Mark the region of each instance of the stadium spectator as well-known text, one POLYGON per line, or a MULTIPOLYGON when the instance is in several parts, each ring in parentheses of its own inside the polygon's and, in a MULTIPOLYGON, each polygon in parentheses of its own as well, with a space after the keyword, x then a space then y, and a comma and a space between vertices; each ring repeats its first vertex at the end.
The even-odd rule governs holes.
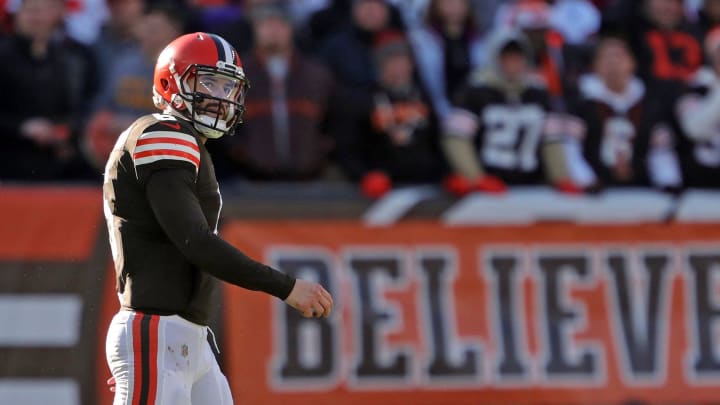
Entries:
POLYGON ((288 1, 288 5, 292 16, 293 24, 297 26, 303 25, 311 15, 320 10, 326 8, 329 4, 334 2, 336 0, 294 0, 292 1, 288 1))
POLYGON ((319 39, 311 36, 315 34, 325 37, 323 33, 335 32, 336 28, 344 26, 348 19, 343 18, 349 15, 347 0, 338 1, 322 0, 233 0, 220 4, 201 7, 202 28, 220 34, 230 42, 242 56, 251 51, 255 43, 253 26, 250 16, 250 12, 254 7, 266 4, 279 3, 288 8, 291 22, 298 32, 294 39, 298 44, 301 50, 308 52, 311 47, 310 43, 319 39), (314 15, 325 15, 316 21, 314 15))
POLYGON ((137 46, 137 37, 135 32, 135 28, 138 20, 141 19, 145 5, 145 0, 108 0, 109 18, 102 26, 98 39, 93 45, 99 67, 101 84, 107 82, 112 68, 117 58, 117 55, 123 54, 126 50, 137 46))
POLYGON ((583 45, 589 41, 598 32, 601 22, 601 14, 594 4, 588 0, 558 0, 553 3, 550 18, 550 23, 553 28, 561 34, 566 43, 574 45, 583 45))
POLYGON ((108 17, 108 0, 65 0, 66 9, 65 22, 65 29, 68 35, 73 39, 89 46, 93 44, 98 39, 103 23, 108 17))
POLYGON ((200 24, 202 29, 219 34, 231 43, 240 54, 243 55, 251 50, 254 42, 252 26, 247 14, 247 10, 252 5, 241 1, 230 1, 225 4, 211 5, 200 8, 200 24))
POLYGON ((494 29, 495 17, 499 8, 510 1, 516 1, 514 0, 472 0, 472 6, 471 8, 475 16, 475 20, 480 28, 485 32, 490 32, 494 29))
POLYGON ((557 112, 564 112, 566 108, 566 98, 571 98, 575 96, 577 79, 587 68, 589 56, 584 42, 578 45, 569 45, 561 33, 553 27, 553 7, 543 0, 519 0, 498 9, 496 24, 499 29, 521 30, 528 39, 533 52, 531 65, 543 78, 551 98, 551 108, 557 112))
POLYGON ((619 1, 607 8, 603 16, 603 30, 605 34, 622 35, 627 37, 633 54, 636 58, 638 75, 652 87, 686 81, 692 76, 702 63, 702 52, 697 37, 697 29, 686 20, 682 0, 646 0, 629 2, 619 1))
POLYGON ((387 0, 391 5, 396 8, 403 23, 403 24, 408 30, 420 26, 423 22, 429 2, 429 0, 387 0))
POLYGON ((692 79, 684 96, 680 98, 677 107, 678 119, 683 136, 679 140, 679 145, 685 181, 688 187, 709 187, 716 188, 720 187, 720 113, 720 50, 720 28, 716 28, 707 35, 704 44, 707 57, 711 62, 710 66, 701 68, 692 79))
POLYGON ((0 0, 0 36, 2 36, 10 33, 12 29, 12 17, 8 9, 7 0, 0 0))
MULTIPOLYGON (((63 33, 74 40, 88 46, 94 43, 97 39, 103 23, 108 18, 107 0, 65 0, 64 5, 63 33)), ((0 0, 0 17, 4 12, 8 12, 11 16, 17 12, 23 0, 0 0)))
MULTIPOLYGON (((319 55, 328 41, 348 30, 354 23, 355 14, 354 5, 362 0, 327 0, 325 7, 320 8, 306 17, 302 22, 298 21, 298 43, 300 48, 308 54, 319 55)), ((387 4, 389 12, 388 25, 395 29, 402 29, 405 25, 401 10, 397 8, 398 4, 389 0, 378 0, 387 4)), ((402 0, 402 5, 423 0, 402 0)), ((365 22, 370 18, 365 12, 365 22)), ((317 0, 306 0, 311 3, 317 0)))
POLYGON ((298 37, 299 45, 303 51, 313 54, 318 53, 323 45, 332 37, 352 24, 352 20, 351 16, 352 0, 332 0, 324 7, 310 14, 298 29, 298 37))
MULTIPOLYGON (((416 28, 424 24, 426 14, 431 0, 388 0, 390 4, 397 8, 404 24, 407 29, 411 29, 416 28)), ((473 19, 482 30, 492 27, 494 17, 498 8, 503 4, 513 0, 470 0, 470 11, 473 15, 473 19)))
POLYGON ((155 1, 147 3, 142 16, 131 29, 138 40, 138 46, 127 45, 121 52, 111 57, 112 65, 96 105, 94 113, 88 124, 83 137, 83 148, 86 157, 93 167, 102 169, 118 136, 137 116, 152 113, 156 111, 148 92, 152 89, 153 70, 157 57, 166 44, 183 33, 186 21, 185 10, 172 1, 155 1))
POLYGON ((376 83, 377 77, 372 58, 372 47, 378 34, 392 26, 392 7, 384 0, 354 0, 352 4, 352 23, 345 26, 345 28, 328 39, 320 51, 320 55, 330 67, 338 81, 353 91, 370 91, 376 83))
POLYGON ((582 100, 576 109, 587 126, 582 139, 584 157, 594 172, 597 186, 653 186, 665 189, 673 189, 681 186, 682 179, 674 143, 675 134, 668 118, 672 116, 671 104, 668 100, 653 97, 642 80, 634 75, 635 60, 627 44, 619 38, 608 37, 598 44, 593 64, 593 73, 583 77, 580 84, 582 100))
POLYGON ((379 81, 372 94, 372 99, 355 119, 346 121, 347 128, 339 132, 338 145, 338 158, 341 166, 352 180, 361 180, 361 188, 365 195, 372 198, 380 197, 396 185, 402 184, 438 182, 446 172, 438 143, 437 121, 430 103, 414 74, 414 62, 408 42, 401 33, 392 31, 381 34, 373 50, 379 81))
POLYGON ((61 32, 64 13, 64 2, 60 0, 24 0, 15 14, 13 34, 0 38, 0 73, 3 79, 0 84, 0 132, 3 143, 0 153, 0 179, 34 181, 61 179, 87 175, 75 145, 76 135, 83 123, 89 102, 95 96, 97 81, 97 69, 90 49, 70 39, 61 32))
POLYGON ((484 43, 473 17, 470 0, 431 0, 428 7, 424 26, 412 29, 408 35, 417 61, 419 73, 425 87, 429 93, 436 113, 441 120, 450 112, 452 96, 465 86, 469 72, 483 66, 485 59, 484 43))
MULTIPOLYGON (((720 25, 720 0, 703 0, 701 3, 701 8, 698 10, 696 23, 698 31, 698 37, 702 44, 703 43, 708 33, 714 28, 720 25)), ((704 55, 708 57, 710 55, 704 55)))
POLYGON ((551 164, 555 161, 545 157, 545 146, 550 144, 551 134, 546 132, 547 114, 550 108, 549 94, 541 77, 531 71, 532 49, 527 38, 520 31, 500 29, 488 41, 489 65, 487 69, 473 75, 470 85, 460 96, 458 102, 459 108, 453 111, 444 129, 443 147, 450 163, 456 174, 447 180, 446 186, 452 194, 461 195, 474 190, 493 192, 503 192, 507 184, 536 184, 544 182, 545 169, 542 164, 551 164))
POLYGON ((276 2, 255 7, 249 10, 254 29, 255 50, 244 58, 244 69, 247 76, 252 78, 252 87, 246 98, 246 120, 234 137, 227 137, 214 147, 214 156, 223 156, 226 161, 216 160, 216 167, 222 176, 241 175, 252 180, 281 180, 285 181, 318 179, 325 175, 332 146, 331 133, 334 83, 329 71, 324 66, 309 59, 294 48, 291 16, 287 7, 276 2))

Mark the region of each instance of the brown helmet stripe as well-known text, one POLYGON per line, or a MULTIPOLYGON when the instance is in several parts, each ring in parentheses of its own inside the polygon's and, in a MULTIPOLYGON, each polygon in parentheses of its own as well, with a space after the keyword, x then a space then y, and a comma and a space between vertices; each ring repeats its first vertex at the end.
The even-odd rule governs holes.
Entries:
POLYGON ((231 46, 225 40, 218 36, 210 33, 210 36, 213 40, 216 46, 217 51, 218 55, 218 59, 226 63, 235 65, 237 63, 234 59, 234 53, 231 46))

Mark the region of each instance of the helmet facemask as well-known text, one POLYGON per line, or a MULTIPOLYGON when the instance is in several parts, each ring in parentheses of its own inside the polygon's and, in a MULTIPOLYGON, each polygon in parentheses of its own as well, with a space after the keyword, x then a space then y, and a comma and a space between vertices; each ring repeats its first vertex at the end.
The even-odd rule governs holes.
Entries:
POLYGON ((235 69, 224 69, 201 65, 190 65, 178 80, 179 95, 186 110, 186 114, 198 131, 209 138, 218 138, 232 131, 236 125, 242 122, 242 117, 245 110, 244 101, 247 90, 249 86, 241 70, 235 69))

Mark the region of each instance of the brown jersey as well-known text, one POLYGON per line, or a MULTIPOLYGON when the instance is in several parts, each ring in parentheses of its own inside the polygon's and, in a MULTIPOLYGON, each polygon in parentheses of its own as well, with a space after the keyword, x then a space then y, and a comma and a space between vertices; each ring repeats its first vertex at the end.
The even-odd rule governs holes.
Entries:
POLYGON ((216 233, 221 205, 221 197, 212 162, 202 138, 189 121, 171 115, 153 114, 138 119, 119 137, 106 166, 103 192, 106 217, 117 277, 117 290, 124 308, 160 315, 176 314, 198 324, 208 324, 211 299, 216 291, 217 278, 245 288, 264 291, 285 300, 294 285, 294 279, 249 258, 222 240, 216 233))

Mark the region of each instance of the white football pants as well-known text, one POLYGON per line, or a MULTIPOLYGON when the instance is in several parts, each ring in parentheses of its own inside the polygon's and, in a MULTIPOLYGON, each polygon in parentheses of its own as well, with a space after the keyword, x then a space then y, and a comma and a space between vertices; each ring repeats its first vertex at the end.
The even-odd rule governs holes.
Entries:
POLYGON ((114 316, 109 328, 106 343, 106 354, 109 367, 116 382, 116 390, 113 405, 232 405, 233 401, 227 380, 220 370, 207 339, 208 328, 188 321, 176 315, 170 316, 149 315, 134 311, 122 310, 114 316))

